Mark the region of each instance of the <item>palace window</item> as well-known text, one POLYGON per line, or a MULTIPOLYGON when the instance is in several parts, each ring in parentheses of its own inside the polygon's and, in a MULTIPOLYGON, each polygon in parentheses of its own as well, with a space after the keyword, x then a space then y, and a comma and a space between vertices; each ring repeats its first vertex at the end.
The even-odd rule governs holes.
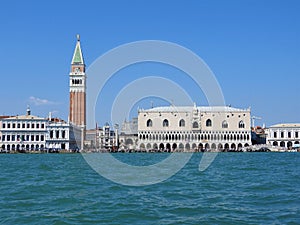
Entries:
POLYGON ((193 128, 199 128, 198 122, 195 121, 193 124, 193 128))
POLYGON ((211 119, 208 119, 206 122, 206 127, 211 127, 212 126, 212 122, 211 119))
POLYGON ((181 119, 179 122, 179 127, 185 127, 185 120, 181 119))
POLYGON ((284 132, 281 132, 281 138, 284 138, 284 132))
POLYGON ((152 127, 153 123, 152 125, 152 120, 150 119, 148 119, 146 124, 148 128, 149 127, 152 127))
POLYGON ((163 122, 163 127, 168 127, 169 126, 169 122, 166 118, 163 122))
POLYGON ((2 125, 2 128, 6 128, 6 124, 4 122, 2 125))
POLYGON ((63 129, 62 134, 62 138, 65 138, 65 131, 63 129))
POLYGON ((228 128, 228 124, 227 121, 223 121, 222 124, 222 128, 228 128))
POLYGON ((274 132, 274 138, 277 138, 277 132, 274 132))
POLYGON ((288 132, 288 138, 291 138, 291 132, 288 132))
POLYGON ((298 138, 299 136, 298 132, 295 132, 295 138, 298 138))
POLYGON ((239 124, 239 128, 245 128, 245 125, 243 121, 240 121, 239 124))

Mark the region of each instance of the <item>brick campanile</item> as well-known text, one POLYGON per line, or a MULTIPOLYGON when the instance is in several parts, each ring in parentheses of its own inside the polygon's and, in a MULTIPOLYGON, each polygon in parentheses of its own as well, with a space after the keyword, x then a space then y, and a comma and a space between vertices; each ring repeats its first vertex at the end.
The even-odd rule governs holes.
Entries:
POLYGON ((69 81, 70 91, 69 114, 69 118, 70 122, 76 125, 81 126, 85 128, 86 124, 86 81, 85 66, 83 57, 80 44, 80 37, 81 36, 77 35, 77 41, 76 45, 71 64, 71 70, 69 76, 70 80, 69 81))

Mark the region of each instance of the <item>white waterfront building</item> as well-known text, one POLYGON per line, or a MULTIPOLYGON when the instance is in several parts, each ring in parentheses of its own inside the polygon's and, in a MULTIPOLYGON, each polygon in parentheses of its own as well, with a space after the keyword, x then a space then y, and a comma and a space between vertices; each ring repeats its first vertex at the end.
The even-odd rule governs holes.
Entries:
POLYGON ((115 131, 111 129, 110 125, 107 122, 100 131, 99 136, 99 145, 100 149, 104 150, 104 149, 112 151, 114 151, 117 149, 118 145, 118 141, 117 128, 115 131))
POLYGON ((63 150, 77 150, 81 149, 83 135, 83 131, 82 127, 64 121, 56 118, 51 119, 51 117, 47 118, 42 118, 37 116, 31 115, 30 109, 28 107, 26 115, 16 116, 4 116, 0 121, 0 145, 1 151, 9 152, 10 151, 41 151, 54 150, 58 151, 63 150))
POLYGON ((75 151, 81 149, 82 141, 82 127, 72 124, 63 120, 58 119, 54 118, 55 119, 49 119, 49 120, 46 127, 47 131, 46 136, 46 148, 48 149, 61 151, 59 150, 70 150, 75 151))
POLYGON ((240 109, 227 106, 202 106, 198 107, 196 105, 187 107, 181 106, 158 107, 145 110, 141 108, 138 112, 138 148, 143 150, 191 151, 206 151, 210 150, 214 151, 229 150, 229 149, 236 150, 251 145, 251 121, 250 109, 240 109))
POLYGON ((291 123, 288 123, 284 124, 277 124, 269 127, 267 133, 267 144, 271 145, 276 147, 276 146, 284 148, 300 147, 300 124, 291 123))
POLYGON ((1 128, 1 132, 0 139, 1 149, 7 151, 38 150, 42 150, 45 148, 46 140, 46 132, 47 134, 46 125, 48 120, 44 118, 37 117, 30 114, 30 108, 27 109, 27 114, 19 116, 14 116, 2 119, 0 123, 1 128))

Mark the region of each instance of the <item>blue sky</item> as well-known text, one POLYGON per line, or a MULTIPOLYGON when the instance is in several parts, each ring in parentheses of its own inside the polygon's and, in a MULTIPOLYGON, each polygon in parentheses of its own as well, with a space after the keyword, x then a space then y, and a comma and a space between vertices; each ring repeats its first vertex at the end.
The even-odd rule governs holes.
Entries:
MULTIPOLYGON (((173 42, 190 49, 202 58, 214 73, 223 91, 226 103, 236 107, 246 108, 251 106, 252 114, 263 118, 258 124, 265 123, 269 125, 281 122, 300 122, 299 86, 300 80, 300 1, 254 1, 217 1, 213 0, 201 1, 74 1, 12 1, 1 2, 0 25, 1 29, 0 42, 1 82, 0 114, 25 114, 26 105, 30 104, 33 114, 45 117, 50 110, 57 116, 67 120, 69 99, 68 74, 78 32, 81 36, 81 43, 87 67, 101 55, 113 48, 129 42, 143 40, 161 40, 173 42)), ((104 99, 97 113, 97 121, 102 124, 110 120, 110 116, 101 111, 107 104, 104 99)), ((112 93, 117 92, 124 80, 116 80, 110 87, 112 93)), ((148 73, 164 73, 165 69, 158 66, 150 68, 148 73)), ((201 96, 195 96, 197 104, 205 103, 201 96)), ((140 102, 141 106, 150 103, 140 102)), ((155 105, 162 104, 158 100, 155 105)))

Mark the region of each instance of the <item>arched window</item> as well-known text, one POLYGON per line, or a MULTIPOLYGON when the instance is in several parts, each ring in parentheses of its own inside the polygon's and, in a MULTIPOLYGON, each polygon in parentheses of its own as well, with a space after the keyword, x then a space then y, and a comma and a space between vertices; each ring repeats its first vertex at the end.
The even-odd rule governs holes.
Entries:
POLYGON ((147 121, 147 125, 146 123, 147 127, 152 127, 153 123, 152 125, 152 121, 153 120, 149 119, 147 121))
POLYGON ((163 122, 163 127, 168 127, 169 126, 169 122, 166 118, 163 122))
POLYGON ((213 126, 212 125, 212 123, 211 119, 208 119, 206 122, 206 126, 209 127, 213 126))
POLYGON ((228 124, 227 121, 223 121, 222 124, 222 128, 228 128, 228 124))
POLYGON ((181 119, 179 122, 179 127, 185 127, 185 120, 181 119))
POLYGON ((193 122, 193 128, 199 128, 199 126, 197 122, 195 122, 197 121, 193 122))
POLYGON ((243 121, 240 121, 239 124, 239 128, 245 128, 245 125, 243 121))

